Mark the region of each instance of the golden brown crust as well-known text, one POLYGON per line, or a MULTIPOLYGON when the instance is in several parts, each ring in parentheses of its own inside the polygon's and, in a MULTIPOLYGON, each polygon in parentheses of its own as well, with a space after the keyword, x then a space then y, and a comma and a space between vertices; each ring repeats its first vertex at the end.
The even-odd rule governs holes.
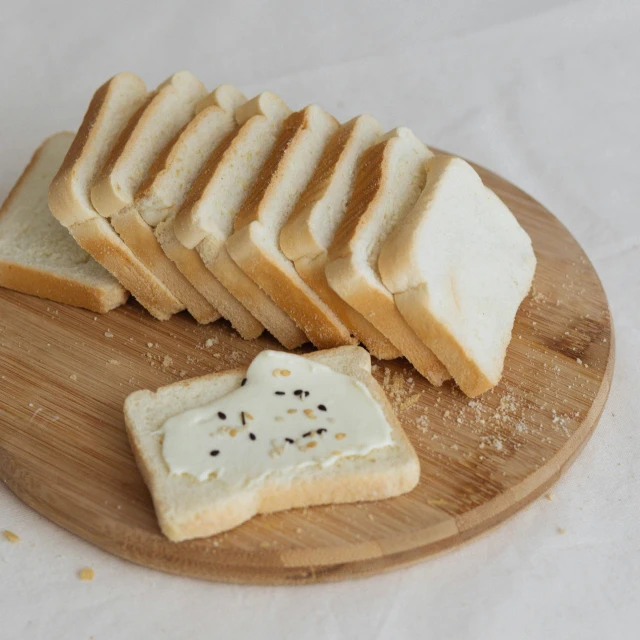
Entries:
POLYGON ((262 334, 264 327, 232 296, 207 268, 198 253, 195 249, 188 249, 179 242, 171 229, 161 225, 156 229, 156 234, 166 255, 172 260, 182 273, 196 288, 232 325, 244 340, 254 340, 262 334))
POLYGON ((169 290, 173 296, 182 302, 199 324, 207 324, 220 318, 220 314, 192 285, 165 254, 152 229, 142 218, 134 207, 130 206, 123 209, 111 219, 112 225, 126 244, 136 256, 169 290))
POLYGON ((304 129, 309 128, 309 112, 307 108, 293 113, 285 119, 282 128, 274 146, 267 160, 260 171, 233 225, 236 232, 254 221, 262 222, 263 203, 269 200, 269 194, 278 182, 283 171, 282 161, 289 147, 296 144, 296 139, 302 136, 304 129))
POLYGON ((357 118, 351 122, 339 128, 331 138, 322 155, 311 181, 299 199, 292 214, 283 229, 280 236, 280 244, 285 254, 295 260, 294 254, 305 255, 310 258, 324 251, 324 247, 319 245, 311 232, 308 222, 308 210, 321 199, 330 185, 336 173, 341 170, 340 158, 349 139, 354 129, 357 125, 357 118))
POLYGON ((233 235, 227 243, 227 247, 233 259, 250 278, 264 289, 279 307, 292 317, 317 348, 322 349, 357 343, 342 324, 325 315, 317 305, 310 304, 309 297, 302 289, 294 285, 284 286, 282 269, 260 245, 255 238, 256 229, 254 225, 250 225, 233 235))
POLYGON ((147 110, 150 104, 157 95, 157 90, 149 94, 147 98, 130 119, 118 137, 100 173, 96 178, 91 193, 91 199, 100 214, 109 217, 113 211, 119 209, 128 204, 128 199, 120 198, 111 182, 111 176, 127 145, 132 134, 147 110), (112 202, 115 198, 117 205, 112 202))
POLYGON ((182 311, 184 307, 169 291, 165 286, 158 282, 119 237, 115 231, 106 220, 97 217, 72 226, 70 230, 73 236, 81 247, 90 254, 105 268, 112 273, 153 316, 160 320, 167 320, 174 314, 182 311))
POLYGON ((305 282, 315 291, 336 314, 343 323, 352 331, 355 336, 367 349, 373 356, 379 359, 386 360, 398 358, 402 355, 398 349, 379 331, 359 313, 344 301, 331 289, 327 281, 325 270, 327 256, 324 252, 312 260, 301 259, 296 262, 296 269, 305 282))
POLYGON ((238 266, 232 259, 225 247, 217 251, 214 258, 210 261, 207 260, 207 254, 202 242, 197 249, 207 267, 243 306, 251 310, 254 315, 286 349, 294 349, 309 341, 307 337, 291 320, 282 309, 271 300, 238 266))
POLYGON ((351 243, 356 241, 359 234, 367 225, 370 221, 376 201, 383 197, 382 183, 385 167, 388 162, 386 151, 388 144, 381 142, 369 148, 363 155, 357 171, 352 194, 344 217, 336 233, 332 244, 328 252, 330 260, 348 256, 351 252, 351 243))
POLYGON ((129 295, 125 289, 121 287, 99 288, 50 273, 39 269, 5 261, 0 261, 0 286, 8 288, 19 292, 57 302, 87 309, 97 313, 106 313, 125 303, 129 295))

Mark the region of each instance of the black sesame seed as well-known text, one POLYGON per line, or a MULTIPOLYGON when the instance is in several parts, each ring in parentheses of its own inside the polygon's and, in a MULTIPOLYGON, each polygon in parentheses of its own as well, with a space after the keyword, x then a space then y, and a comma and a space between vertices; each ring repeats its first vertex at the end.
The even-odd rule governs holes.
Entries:
POLYGON ((303 437, 308 437, 312 435, 312 432, 310 431, 305 433, 304 432, 303 437))
POLYGON ((244 386, 246 384, 247 380, 247 378, 243 378, 242 383, 241 381, 241 386, 244 386))
POLYGON ((220 411, 219 410, 218 414, 217 414, 220 419, 225 420, 226 418, 226 414, 220 411))
POLYGON ((249 433, 249 436, 252 441, 255 441, 256 439, 256 437, 254 433, 249 433))
POLYGON ((285 395, 285 392, 283 391, 277 391, 276 390, 275 395, 279 395, 280 396, 285 395))
POLYGON ((294 395, 299 396, 301 396, 303 394, 303 390, 302 389, 298 389, 294 391, 294 395))
POLYGON ((244 426, 246 425, 245 414, 243 410, 241 413, 241 417, 242 425, 244 426))
POLYGON ((323 433, 327 432, 327 429, 325 428, 321 428, 317 430, 317 432, 320 436, 323 433))
POLYGON ((293 444, 294 442, 294 440, 290 438, 286 437, 288 438, 285 438, 285 441, 290 444, 293 444))
POLYGON ((321 404, 316 407, 321 411, 327 411, 327 409, 325 405, 321 404))
POLYGON ((304 391, 304 396, 307 397, 311 394, 310 393, 309 391, 304 391))
POLYGON ((210 450, 210 455, 214 457, 219 455, 220 451, 218 450, 212 450, 211 452, 210 450))

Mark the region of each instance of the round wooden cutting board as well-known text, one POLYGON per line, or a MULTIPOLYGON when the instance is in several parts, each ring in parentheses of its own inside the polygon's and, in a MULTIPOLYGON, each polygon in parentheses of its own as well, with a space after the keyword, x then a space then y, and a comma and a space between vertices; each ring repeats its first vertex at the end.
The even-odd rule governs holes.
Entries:
POLYGON ((247 583, 304 583, 362 576, 407 565, 487 531, 545 492, 571 464, 594 429, 609 392, 613 366, 613 334, 608 304, 598 277, 581 247, 557 219, 523 192, 492 173, 478 168, 486 184, 497 192, 532 237, 538 263, 533 289, 518 311, 502 382, 495 390, 471 401, 449 383, 439 390, 432 387, 405 361, 376 362, 375 377, 382 383, 419 456, 422 470, 419 486, 408 495, 376 503, 318 507, 258 517, 232 531, 211 538, 178 543, 168 542, 158 530, 150 497, 134 462, 125 433, 122 411, 124 398, 135 389, 158 387, 180 379, 247 365, 261 349, 280 347, 268 336, 253 342, 242 341, 224 321, 201 327, 184 313, 167 322, 156 322, 134 302, 104 316, 0 289, 0 476, 25 503, 60 525, 112 553, 150 568, 212 580, 247 583))

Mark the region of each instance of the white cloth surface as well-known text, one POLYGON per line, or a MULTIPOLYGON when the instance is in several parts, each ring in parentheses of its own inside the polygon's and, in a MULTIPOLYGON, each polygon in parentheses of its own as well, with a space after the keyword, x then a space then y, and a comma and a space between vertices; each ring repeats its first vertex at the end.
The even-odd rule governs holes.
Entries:
POLYGON ((0 484, 0 529, 11 529, 22 537, 17 545, 0 538, 0 639, 8 639, 268 638, 326 638, 587 639, 640 637, 640 502, 638 416, 640 412, 640 187, 638 153, 640 146, 640 4, 635 0, 578 1, 518 0, 256 2, 198 0, 194 2, 3 2, 1 11, 0 198, 4 197, 40 140, 56 130, 77 128, 94 88, 119 70, 134 70, 151 87, 179 68, 192 70, 210 87, 232 81, 249 96, 267 88, 281 94, 293 108, 316 101, 342 120, 367 111, 388 127, 406 125, 429 144, 472 159, 509 179, 546 205, 573 232, 594 263, 609 297, 616 329, 617 359, 612 393, 595 434, 575 464, 554 488, 555 501, 539 500, 500 528, 454 551, 406 569, 362 580, 306 587, 251 587, 214 584, 166 575, 114 558, 35 514, 0 484), (78 581, 78 569, 93 566, 97 576, 92 583, 78 581))

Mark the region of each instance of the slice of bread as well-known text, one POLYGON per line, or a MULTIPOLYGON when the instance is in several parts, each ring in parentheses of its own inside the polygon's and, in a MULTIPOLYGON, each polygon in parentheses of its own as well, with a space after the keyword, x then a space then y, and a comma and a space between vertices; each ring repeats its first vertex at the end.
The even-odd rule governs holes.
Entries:
MULTIPOLYGON (((188 281, 164 253, 151 229, 136 209, 135 198, 140 189, 146 187, 147 199, 141 198, 142 203, 161 197, 162 186, 172 182, 169 177, 165 182, 150 172, 162 173, 165 160, 176 164, 181 160, 182 138, 179 134, 195 115, 197 103, 207 95, 204 85, 190 73, 183 71, 173 75, 159 87, 129 121, 112 150, 109 158, 91 190, 92 203, 102 216, 110 219, 112 225, 125 243, 133 252, 187 309, 198 322, 207 323, 220 318, 219 313, 188 281), (178 146, 178 151, 162 153, 165 145, 178 146)), ((187 174, 190 168, 187 162, 183 169, 187 174)))
MULTIPOLYGON (((153 163, 146 178, 135 195, 133 204, 126 206, 112 218, 112 223, 129 246, 144 263, 172 289, 176 288, 190 312, 200 324, 216 321, 225 310, 217 308, 214 300, 197 287, 184 289, 184 278, 195 284, 183 273, 179 276, 175 267, 167 258, 152 228, 178 210, 195 179, 209 156, 225 136, 235 128, 234 110, 247 100, 236 88, 230 85, 222 85, 211 94, 218 99, 214 105, 211 97, 207 96, 194 106, 198 113, 163 150, 153 163), (219 107, 219 103, 224 104, 226 108, 219 107)), ((240 334, 247 339, 256 338, 262 329, 250 318, 250 329, 240 334)), ((244 329, 246 323, 240 322, 238 329, 244 329)), ((241 319, 250 314, 240 312, 241 319)))
POLYGON ((62 163, 75 136, 69 132, 61 132, 50 137, 40 145, 0 209, 0 286, 43 298, 85 308, 98 313, 105 313, 125 302, 129 294, 117 280, 77 244, 66 228, 59 223, 50 212, 47 203, 49 185, 62 163))
POLYGON ((396 305, 409 324, 445 365, 464 393, 473 397, 495 386, 500 379, 517 309, 531 287, 536 261, 530 238, 501 200, 482 183, 481 179, 469 164, 458 158, 440 156, 427 162, 427 184, 415 206, 386 242, 380 254, 379 269, 384 283, 394 294, 396 305))
POLYGON ((305 357, 334 371, 351 377, 363 384, 382 410, 390 429, 390 444, 373 450, 369 454, 344 457, 329 465, 313 464, 297 468, 294 474, 275 471, 241 488, 228 487, 223 478, 210 477, 200 481, 190 474, 171 475, 163 454, 164 424, 170 418, 187 410, 205 406, 232 392, 241 386, 246 371, 239 370, 217 373, 164 387, 155 392, 139 390, 128 397, 124 405, 125 420, 131 445, 141 472, 150 490, 161 529, 170 540, 176 541, 208 536, 233 528, 259 514, 320 504, 378 500, 402 494, 414 488, 419 480, 419 463, 412 447, 398 422, 384 393, 371 374, 370 355, 360 347, 342 347, 311 354, 305 357))
POLYGON ((124 243, 110 224, 98 215, 90 200, 90 190, 95 177, 101 169, 118 137, 131 117, 147 100, 146 88, 141 79, 130 73, 122 73, 113 77, 97 90, 93 97, 76 136, 64 160, 49 189, 49 207, 54 216, 69 229, 80 246, 116 277, 154 317, 163 321, 185 308, 171 293, 142 263, 124 243))
POLYGON ((353 187, 357 165, 365 150, 381 139, 382 131, 380 124, 371 116, 363 115, 343 124, 334 134, 325 149, 311 181, 297 203, 293 213, 280 233, 280 246, 286 257, 293 261, 297 272, 334 312, 355 337, 366 346, 370 353, 379 359, 393 359, 401 356, 397 348, 357 311, 343 301, 328 285, 325 274, 327 252, 339 225, 344 216, 353 187))
POLYGON ((311 179, 325 147, 338 127, 337 121, 318 106, 312 105, 287 117, 270 156, 261 171, 235 221, 235 232, 227 241, 227 250, 238 266, 288 314, 318 348, 332 347, 356 342, 336 315, 326 304, 301 278, 290 261, 282 252, 279 245, 280 231, 293 211, 297 201, 311 179))
POLYGON ((168 220, 160 223, 155 230, 155 235, 164 252, 179 268, 182 273, 189 281, 206 299, 211 301, 243 339, 251 340, 260 336, 264 329, 263 325, 239 303, 207 268, 196 250, 184 247, 177 239, 173 230, 174 226, 175 216, 171 216, 168 220))
POLYGON ((366 151, 358 168, 353 193, 343 220, 330 247, 326 273, 329 285, 339 296, 358 311, 392 342, 417 370, 437 387, 450 377, 445 368, 407 323, 396 307, 392 295, 381 281, 377 267, 379 253, 385 240, 402 221, 418 198, 426 180, 425 162, 432 154, 409 129, 401 128, 389 132, 381 142, 366 151))
POLYGON ((220 294, 217 307, 222 310, 227 299, 239 302, 287 348, 294 349, 307 341, 306 336, 295 324, 233 261, 228 254, 225 245, 233 230, 233 223, 247 194, 273 147, 284 120, 291 112, 284 102, 273 93, 264 92, 241 106, 235 113, 239 129, 224 140, 209 159, 176 218, 173 228, 162 227, 162 240, 164 248, 190 280, 205 296, 204 287, 214 287, 213 277, 225 286, 226 297, 220 294), (184 250, 178 246, 176 239, 183 245, 184 250), (209 278, 203 267, 210 272, 209 278), (180 261, 178 254, 184 254, 180 261), (195 252, 197 256, 186 253, 195 252))
MULTIPOLYGON (((183 275, 232 325, 244 339, 253 339, 259 336, 264 328, 260 321, 250 313, 236 297, 223 286, 213 273, 207 269, 196 249, 181 245, 174 232, 175 216, 173 215, 156 227, 156 236, 166 254, 175 264, 183 275)), ((246 99, 233 99, 230 85, 224 85, 216 90, 198 106, 202 109, 198 117, 207 114, 224 113, 228 121, 224 136, 200 166, 200 172, 195 182, 191 182, 179 207, 181 215, 186 211, 200 208, 196 205, 202 197, 202 192, 210 180, 211 166, 217 164, 224 151, 237 133, 236 112, 246 104, 246 99)), ((225 181, 225 187, 232 189, 242 189, 242 184, 233 178, 225 181)), ((213 196, 213 202, 218 205, 224 204, 224 193, 213 196)), ((244 160, 238 160, 237 167, 244 167, 244 160)))

